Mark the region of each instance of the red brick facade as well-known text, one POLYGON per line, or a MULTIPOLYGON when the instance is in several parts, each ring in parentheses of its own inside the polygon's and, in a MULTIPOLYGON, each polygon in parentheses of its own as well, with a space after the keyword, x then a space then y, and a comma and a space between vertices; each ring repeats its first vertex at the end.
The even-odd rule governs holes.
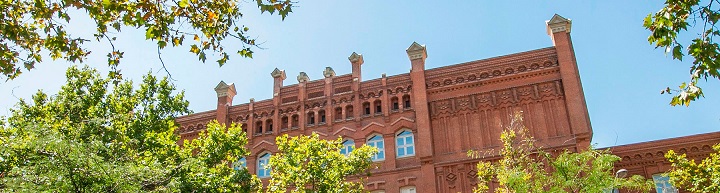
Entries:
MULTIPOLYGON (((399 192, 402 187, 415 186, 419 192, 471 192, 476 184, 476 159, 471 159, 465 154, 469 150, 490 150, 500 148, 499 133, 514 111, 524 111, 525 124, 543 147, 575 150, 587 148, 593 135, 570 36, 571 21, 556 15, 548 23, 547 32, 553 41, 554 46, 525 52, 431 69, 425 69, 426 48, 414 42, 407 50, 411 69, 409 73, 363 81, 361 75, 362 55, 354 53, 349 57, 353 73, 336 76, 331 67, 324 70, 325 79, 310 81, 303 72, 297 77, 299 84, 284 86, 285 72, 277 69, 271 73, 274 80, 273 98, 236 105, 231 102, 235 93, 234 86, 221 82, 216 88, 218 95, 218 109, 177 118, 177 122, 182 126, 179 131, 183 138, 194 138, 207 122, 216 119, 223 123, 240 122, 248 133, 251 155, 247 157, 248 169, 255 173, 257 157, 265 152, 275 152, 274 138, 282 134, 298 135, 316 133, 327 139, 344 138, 354 140, 356 146, 362 146, 371 136, 380 135, 384 140, 385 159, 376 163, 380 166, 366 182, 368 190, 381 190, 387 192, 399 192), (414 155, 397 158, 396 135, 403 131, 411 131, 413 135, 414 155)), ((636 173, 650 174, 667 169, 656 152, 666 147, 644 144, 613 147, 619 155, 627 157, 618 165, 636 173), (644 150, 636 148, 650 146, 644 150)), ((689 152, 698 151, 705 152, 707 144, 689 145, 685 149, 689 152)), ((708 138, 719 138, 715 135, 708 138)))

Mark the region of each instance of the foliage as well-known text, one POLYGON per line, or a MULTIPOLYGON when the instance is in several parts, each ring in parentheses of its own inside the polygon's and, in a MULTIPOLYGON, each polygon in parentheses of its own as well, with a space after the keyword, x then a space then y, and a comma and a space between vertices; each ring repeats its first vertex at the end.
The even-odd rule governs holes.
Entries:
POLYGON ((235 125, 229 127, 213 122, 209 124, 206 131, 193 141, 184 141, 184 148, 179 147, 174 120, 177 115, 189 113, 188 104, 182 92, 174 94, 174 87, 165 79, 160 80, 148 74, 136 88, 132 81, 124 81, 116 85, 109 83, 116 79, 100 77, 97 71, 72 67, 67 72, 67 83, 56 95, 50 96, 40 91, 33 96, 32 102, 20 101, 7 119, 0 124, 0 191, 5 192, 190 192, 249 192, 258 188, 259 181, 244 170, 232 170, 227 162, 249 154, 243 146, 247 143, 244 132, 235 125))
POLYGON ((716 144, 713 148, 717 152, 711 154, 699 164, 695 163, 695 161, 687 158, 685 154, 677 154, 671 149, 665 156, 671 164, 672 162, 672 167, 668 174, 670 182, 673 186, 685 189, 692 192, 720 192, 720 144, 716 144))
POLYGON ((657 47, 664 48, 666 53, 671 53, 673 59, 682 60, 686 54, 694 58, 693 64, 690 69, 691 78, 689 83, 683 83, 679 86, 679 90, 667 88, 662 93, 677 92, 671 101, 671 105, 688 105, 693 101, 700 97, 704 97, 702 89, 698 84, 701 79, 707 80, 709 78, 720 79, 720 59, 720 47, 718 43, 714 42, 713 38, 720 36, 720 30, 715 26, 720 18, 720 9, 717 7, 719 2, 714 0, 703 2, 707 5, 700 5, 700 0, 666 0, 663 8, 654 14, 650 14, 645 18, 643 26, 652 32, 648 39, 650 43, 657 47), (702 30, 697 36, 687 43, 689 47, 683 47, 678 38, 678 34, 691 28, 698 26, 702 26, 702 30))
MULTIPOLYGON (((221 66, 227 62, 229 55, 224 48, 223 40, 230 38, 241 40, 242 49, 236 51, 241 56, 251 58, 253 53, 251 48, 257 45, 254 39, 247 34, 249 28, 241 23, 240 1, 236 0, 217 0, 213 1, 191 0, 98 0, 92 1, 70 0, 0 0, 0 73, 11 80, 21 74, 23 68, 30 70, 38 63, 43 61, 43 51, 47 51, 52 59, 62 59, 74 62, 82 62, 90 52, 82 44, 89 41, 107 41, 112 45, 117 39, 113 34, 121 31, 123 26, 145 30, 145 39, 157 42, 158 52, 168 45, 181 46, 188 37, 194 39, 189 50, 203 62, 207 59, 207 50, 220 54, 217 63, 221 66), (96 31, 92 37, 72 36, 68 31, 72 23, 70 15, 87 15, 96 25, 96 31)), ((255 0, 257 5, 262 12, 277 13, 284 19, 292 10, 292 2, 288 0, 255 0)), ((112 52, 107 54, 108 65, 115 70, 125 53, 112 47, 112 52)), ((120 76, 116 70, 110 75, 120 76)))
POLYGON ((314 133, 310 136, 303 136, 289 137, 287 134, 276 138, 276 143, 280 152, 270 157, 269 166, 271 170, 270 186, 268 192, 284 193, 288 190, 299 193, 310 192, 363 192, 364 187, 362 182, 354 181, 348 181, 348 176, 357 177, 362 180, 361 174, 366 171, 372 165, 371 156, 377 152, 376 148, 365 145, 359 148, 355 149, 347 156, 340 153, 342 146, 342 138, 332 141, 320 139, 318 135, 314 133))
MULTIPOLYGON (((589 149, 579 153, 574 153, 566 150, 554 157, 549 153, 543 151, 534 145, 535 140, 527 134, 527 129, 523 124, 522 114, 518 112, 512 116, 511 124, 501 133, 502 148, 499 152, 501 158, 495 163, 482 161, 477 164, 478 177, 479 181, 475 192, 488 192, 490 183, 497 179, 499 186, 494 192, 571 192, 598 193, 615 188, 623 188, 635 190, 647 190, 652 187, 652 183, 637 175, 629 178, 616 178, 613 173, 614 163, 621 159, 605 150, 597 150, 589 149)), ((480 159, 480 153, 476 151, 469 151, 469 156, 480 159)))

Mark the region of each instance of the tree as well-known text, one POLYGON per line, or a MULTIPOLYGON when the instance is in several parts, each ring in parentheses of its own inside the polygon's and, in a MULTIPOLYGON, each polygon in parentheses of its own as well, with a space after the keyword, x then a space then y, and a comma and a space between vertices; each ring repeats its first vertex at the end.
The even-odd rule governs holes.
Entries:
POLYGON ((674 187, 678 187, 693 192, 720 192, 720 144, 713 145, 713 148, 717 153, 712 153, 698 165, 694 160, 687 158, 685 154, 677 154, 671 149, 665 156, 672 165, 672 167, 668 174, 671 183, 674 187))
MULTIPOLYGON (((200 61, 205 62, 209 50, 219 55, 217 62, 220 66, 224 65, 230 57, 223 44, 227 38, 240 40, 241 49, 236 50, 240 56, 251 58, 253 53, 251 48, 257 46, 254 39, 247 34, 249 28, 241 23, 240 1, 236 0, 221 0, 213 1, 191 0, 101 0, 92 1, 70 0, 1 0, 0 5, 0 57, 0 71, 5 78, 12 79, 21 74, 23 68, 29 70, 35 68, 36 64, 43 61, 43 51, 47 51, 51 59, 62 59, 74 62, 81 62, 91 53, 82 44, 89 41, 108 41, 112 47, 112 52, 107 54, 108 64, 113 70, 110 75, 120 77, 117 67, 124 52, 115 48, 112 43, 117 40, 113 34, 126 27, 141 29, 145 31, 145 39, 157 42, 158 53, 168 45, 180 46, 190 38, 194 39, 189 50, 196 55, 200 61), (72 23, 70 15, 87 15, 96 25, 96 31, 93 37, 72 36, 67 30, 72 23)), ((284 19, 292 10, 292 2, 288 0, 255 0, 261 12, 277 13, 284 19)))
POLYGON ((361 174, 366 171, 372 164, 371 157, 377 152, 376 148, 365 145, 359 148, 352 150, 347 156, 341 153, 342 145, 342 138, 332 141, 320 139, 318 135, 314 133, 310 136, 302 136, 290 137, 286 134, 275 138, 279 153, 271 156, 269 163, 269 168, 271 168, 271 177, 269 185, 268 192, 283 193, 290 189, 291 192, 303 193, 306 192, 363 192, 364 187, 362 182, 352 181, 348 181, 349 176, 356 177, 362 180, 361 174))
POLYGON ((11 116, 0 122, 0 191, 7 192, 190 192, 250 192, 259 188, 259 180, 244 170, 234 170, 229 167, 230 161, 249 154, 244 146, 247 142, 245 134, 237 125, 226 126, 215 122, 208 124, 207 128, 196 140, 182 142, 184 147, 178 145, 179 136, 175 132, 175 116, 190 112, 182 92, 175 94, 174 87, 165 79, 160 80, 147 74, 137 88, 132 81, 110 84, 117 79, 100 77, 97 71, 86 68, 80 69, 72 67, 67 70, 67 83, 56 95, 50 96, 40 91, 33 96, 32 102, 21 100, 11 112, 11 116))
MULTIPOLYGON (((605 150, 598 150, 590 149, 577 153, 565 150, 555 157, 534 145, 535 140, 527 134, 527 129, 522 123, 522 114, 518 112, 512 116, 510 125, 501 133, 502 149, 499 150, 500 158, 496 163, 482 161, 477 164, 478 177, 479 181, 475 192, 489 192, 489 183, 496 179, 499 185, 495 192, 568 192, 599 193, 616 188, 623 188, 635 190, 648 190, 652 187, 652 183, 637 175, 627 178, 616 177, 613 173, 614 163, 621 159, 605 150)), ((480 153, 476 151, 469 151, 469 156, 480 159, 480 153)))
POLYGON ((720 36, 720 31, 716 25, 720 17, 720 8, 718 8, 720 2, 714 0, 706 1, 704 5, 700 5, 700 0, 689 0, 685 1, 673 0, 666 0, 664 8, 653 14, 650 14, 645 18, 643 26, 652 32, 648 39, 649 43, 653 44, 658 48, 663 48, 666 53, 671 53, 673 58, 682 61, 684 56, 689 55, 694 59, 693 64, 690 68, 690 79, 689 83, 682 83, 678 89, 673 89, 667 88, 661 93, 676 94, 672 99, 670 105, 690 105, 690 102, 704 96, 702 89, 699 85, 699 81, 703 79, 707 81, 708 78, 716 79, 720 79, 720 47, 718 43, 714 42, 714 38, 720 36), (702 30, 699 35, 688 42, 682 42, 678 38, 678 34, 691 28, 702 26, 702 30), (683 44, 690 45, 683 48, 683 44))

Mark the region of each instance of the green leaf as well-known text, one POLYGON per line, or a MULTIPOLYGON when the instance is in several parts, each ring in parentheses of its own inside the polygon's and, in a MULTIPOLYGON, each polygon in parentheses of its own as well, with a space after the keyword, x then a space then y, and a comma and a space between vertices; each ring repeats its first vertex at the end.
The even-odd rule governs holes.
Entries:
POLYGON ((183 8, 187 7, 189 3, 188 4, 188 0, 181 0, 178 4, 179 6, 183 8))

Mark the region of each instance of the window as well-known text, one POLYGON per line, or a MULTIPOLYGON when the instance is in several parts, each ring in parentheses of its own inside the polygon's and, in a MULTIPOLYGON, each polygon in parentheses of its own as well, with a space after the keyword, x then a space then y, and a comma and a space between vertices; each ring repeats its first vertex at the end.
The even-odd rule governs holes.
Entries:
POLYGON ((246 168, 246 158, 244 157, 242 157, 232 164, 233 169, 238 170, 245 168, 246 168))
POLYGON ((246 133, 247 135, 247 124, 246 123, 242 123, 241 125, 242 131, 246 133))
POLYGON ((307 116, 308 125, 314 125, 315 123, 315 113, 311 111, 311 112, 308 113, 307 116))
POLYGON ((404 187, 400 188, 400 193, 416 193, 416 189, 415 186, 407 186, 409 187, 404 187))
POLYGON ((336 108, 335 109, 335 120, 338 121, 343 119, 342 116, 342 107, 338 107, 336 108))
POLYGON ((382 104, 380 100, 376 100, 374 103, 375 109, 375 113, 378 114, 382 113, 382 104))
POLYGON ((652 177, 655 184, 655 188, 657 193, 678 193, 678 190, 669 183, 669 177, 663 174, 653 174, 652 177))
POLYGON ((410 98, 409 95, 404 95, 403 98, 404 103, 404 107, 405 109, 410 108, 411 108, 410 98))
POLYGON ((414 156, 415 155, 414 146, 414 138, 413 133, 409 130, 404 130, 396 135, 396 139, 397 157, 399 158, 403 157, 414 156))
POLYGON ((399 102, 397 97, 393 97, 391 100, 392 106, 392 110, 395 111, 399 110, 399 102))
POLYGON ((257 121, 256 124, 256 132, 254 133, 258 134, 262 134, 263 129, 263 125, 262 121, 257 121))
POLYGON ((382 137, 382 135, 372 135, 374 136, 370 137, 366 144, 369 146, 374 147, 378 149, 378 152, 374 155, 372 157, 372 161, 380 161, 384 160, 385 156, 384 151, 384 141, 382 137))
POLYGON ((318 112, 319 116, 319 124, 323 124, 326 123, 326 115, 325 110, 321 110, 318 112))
POLYGON ((267 133, 271 133, 273 130, 273 123, 272 119, 270 119, 266 120, 266 122, 267 128, 265 132, 267 133))
POLYGON ((299 117, 296 113, 295 115, 292 115, 292 121, 291 128, 297 128, 299 124, 299 117))
POLYGON ((370 115, 371 112, 370 107, 370 103, 368 102, 364 102, 363 105, 363 110, 364 108, 363 115, 370 115))
POLYGON ((288 128, 288 126, 289 120, 287 116, 283 116, 281 119, 281 130, 284 130, 288 128))
POLYGON ((270 153, 264 153, 258 158, 257 165, 257 175, 259 178, 263 178, 271 176, 270 175, 271 170, 270 168, 266 168, 269 162, 270 157, 270 153))
POLYGON ((352 119, 354 115, 354 110, 352 105, 348 105, 346 108, 347 113, 346 114, 346 119, 352 119))
POLYGON ((343 143, 343 147, 340 152, 340 153, 346 155, 347 157, 354 148, 355 146, 355 144, 353 140, 345 140, 343 143))

